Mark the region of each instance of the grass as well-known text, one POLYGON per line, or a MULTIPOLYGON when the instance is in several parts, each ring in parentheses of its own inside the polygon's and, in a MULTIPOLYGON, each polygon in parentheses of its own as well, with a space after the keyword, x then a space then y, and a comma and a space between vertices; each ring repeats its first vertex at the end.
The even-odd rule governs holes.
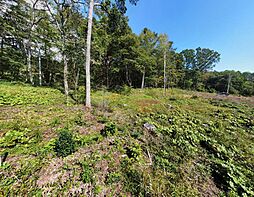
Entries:
POLYGON ((241 103, 228 99, 219 99, 214 95, 204 96, 197 93, 176 89, 167 92, 167 96, 163 96, 162 89, 128 90, 128 94, 114 93, 103 91, 97 91, 92 94, 93 109, 91 113, 86 111, 83 106, 72 102, 65 104, 65 96, 57 90, 43 87, 32 87, 28 85, 5 83, 0 82, 0 155, 8 154, 6 160, 0 168, 0 196, 14 196, 77 195, 136 196, 182 196, 188 194, 188 196, 252 196, 254 188, 254 150, 252 145, 254 141, 254 108, 252 102, 241 103), (59 134, 64 130, 71 132, 72 151, 60 158, 55 150, 59 139, 59 134), (152 131, 144 128, 145 122, 154 125, 156 129, 152 131))

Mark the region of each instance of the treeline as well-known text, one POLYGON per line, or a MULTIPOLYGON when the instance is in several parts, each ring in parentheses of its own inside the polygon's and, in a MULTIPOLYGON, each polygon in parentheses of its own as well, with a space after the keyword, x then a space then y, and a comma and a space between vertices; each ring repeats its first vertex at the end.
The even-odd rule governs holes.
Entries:
MULTIPOLYGON (((152 87, 161 88, 177 87, 201 91, 220 92, 226 92, 229 84, 229 93, 248 95, 254 95, 254 74, 230 71, 216 72, 211 71, 220 59, 220 54, 213 50, 205 48, 187 49, 178 53, 173 47, 173 43, 166 34, 160 34, 146 28, 137 36, 128 25, 128 19, 124 14, 125 8, 124 1, 116 1, 117 3, 105 0, 95 7, 93 22, 91 52, 91 84, 93 89, 103 87, 111 89, 126 85, 136 88, 152 87)), ((37 0, 32 1, 18 0, 0 0, 0 36, 1 40, 0 63, 0 78, 7 80, 18 80, 37 85, 44 85, 60 87, 64 87, 67 94, 85 83, 85 60, 87 28, 87 11, 89 1, 79 1, 67 0, 63 1, 37 0)))

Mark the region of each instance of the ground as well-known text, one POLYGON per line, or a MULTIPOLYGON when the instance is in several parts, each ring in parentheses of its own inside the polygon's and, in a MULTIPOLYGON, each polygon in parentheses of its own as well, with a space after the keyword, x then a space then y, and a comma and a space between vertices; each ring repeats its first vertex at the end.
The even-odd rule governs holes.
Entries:
MULTIPOLYGON (((133 89, 129 91, 115 93, 104 91, 96 91, 92 93, 92 110, 88 111, 82 104, 76 104, 70 99, 66 100, 65 96, 59 91, 55 89, 42 87, 34 87, 24 84, 0 82, 0 152, 1 158, 8 154, 4 162, 0 167, 0 196, 187 196, 252 196, 254 188, 254 97, 220 96, 215 94, 203 93, 174 89, 168 90, 166 97, 161 89, 133 89), (74 148, 72 152, 64 156, 60 156, 56 148, 62 132, 70 133, 74 148), (145 122, 153 125, 155 129, 148 130, 144 126, 145 122)), ((62 149, 68 152, 65 145, 62 149)), ((84 97, 81 93, 79 98, 84 97)))

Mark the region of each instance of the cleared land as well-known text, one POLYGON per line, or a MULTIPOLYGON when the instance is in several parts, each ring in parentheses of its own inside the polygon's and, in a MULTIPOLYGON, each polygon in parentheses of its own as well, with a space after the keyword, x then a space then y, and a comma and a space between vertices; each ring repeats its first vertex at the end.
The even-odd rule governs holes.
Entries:
MULTIPOLYGON (((81 195, 116 196, 187 196, 217 196, 229 194, 233 196, 252 196, 254 189, 254 105, 253 97, 248 98, 231 96, 224 97, 213 94, 192 92, 175 89, 169 91, 165 98, 161 89, 151 89, 124 91, 118 94, 104 91, 97 91, 92 94, 94 109, 90 112, 85 111, 83 105, 76 105, 70 99, 67 105, 64 96, 60 91, 49 88, 38 88, 20 84, 0 83, 0 155, 8 154, 5 161, 0 168, 0 195, 7 196, 17 195, 22 196, 77 196, 81 195), (60 132, 67 132, 72 134, 71 139, 75 145, 73 153, 65 157, 59 157, 55 146, 59 141, 60 132), (156 128, 149 130, 144 127, 145 122, 156 128)), ((78 93, 77 98, 85 96, 78 93)))

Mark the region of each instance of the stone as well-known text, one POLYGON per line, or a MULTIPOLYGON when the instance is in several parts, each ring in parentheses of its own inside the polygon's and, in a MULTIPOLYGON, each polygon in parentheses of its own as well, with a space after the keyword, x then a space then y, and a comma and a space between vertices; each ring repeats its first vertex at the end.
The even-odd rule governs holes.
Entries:
POLYGON ((155 131, 156 127, 154 125, 147 123, 146 123, 143 125, 144 127, 145 128, 149 131, 155 131))

